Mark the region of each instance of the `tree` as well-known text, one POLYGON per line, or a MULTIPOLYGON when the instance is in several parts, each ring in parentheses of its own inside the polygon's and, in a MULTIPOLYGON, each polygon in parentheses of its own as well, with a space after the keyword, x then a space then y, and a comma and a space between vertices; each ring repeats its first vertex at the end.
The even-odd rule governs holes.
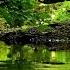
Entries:
POLYGON ((9 0, 1 4, 0 11, 0 15, 6 19, 7 23, 11 25, 12 27, 17 26, 21 26, 23 22, 29 18, 30 18, 32 12, 30 11, 33 9, 35 1, 34 3, 34 0, 9 0))

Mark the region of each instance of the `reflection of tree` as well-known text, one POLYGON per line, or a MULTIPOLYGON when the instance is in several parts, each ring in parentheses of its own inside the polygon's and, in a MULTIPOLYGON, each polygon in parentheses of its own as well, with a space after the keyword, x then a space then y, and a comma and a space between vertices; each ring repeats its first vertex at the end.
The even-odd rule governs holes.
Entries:
MULTIPOLYGON (((34 70, 34 65, 33 67, 32 62, 27 61, 27 57, 26 59, 24 54, 29 51, 24 52, 26 51, 25 50, 24 46, 20 45, 12 45, 11 48, 10 53, 11 57, 9 58, 13 61, 12 62, 8 67, 8 69, 15 70, 13 69, 21 70, 25 69, 26 70, 30 69, 28 70, 34 70)), ((29 52, 28 54, 25 56, 28 56, 29 52)))

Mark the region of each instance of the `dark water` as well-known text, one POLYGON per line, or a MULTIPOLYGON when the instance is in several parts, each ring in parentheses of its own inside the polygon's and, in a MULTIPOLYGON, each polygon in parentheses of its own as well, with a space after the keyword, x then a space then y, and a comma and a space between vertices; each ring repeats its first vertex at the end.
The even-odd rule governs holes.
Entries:
POLYGON ((16 63, 12 64, 12 63, 0 64, 0 70, 34 70, 34 67, 31 62, 22 62, 24 63, 18 62, 20 63, 16 63))

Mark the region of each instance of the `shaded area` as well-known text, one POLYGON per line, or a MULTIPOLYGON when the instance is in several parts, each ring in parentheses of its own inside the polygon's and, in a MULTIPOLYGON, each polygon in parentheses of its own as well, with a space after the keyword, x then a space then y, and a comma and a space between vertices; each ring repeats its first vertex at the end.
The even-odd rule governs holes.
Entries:
MULTIPOLYGON (((38 0, 40 2, 47 4, 55 3, 60 2, 64 2, 65 0, 38 0)), ((66 0, 67 1, 70 1, 70 0, 66 0)))
POLYGON ((37 30, 31 29, 31 31, 27 32, 23 32, 19 30, 15 32, 9 32, 1 34, 0 40, 5 42, 6 44, 11 45, 22 45, 20 46, 27 44, 41 45, 39 44, 43 45, 43 44, 49 47, 47 48, 50 50, 64 50, 65 48, 65 50, 69 49, 70 45, 69 47, 70 43, 69 45, 70 41, 70 24, 69 23, 65 24, 61 24, 55 23, 56 24, 51 24, 49 25, 50 29, 49 31, 48 29, 43 32, 40 33, 38 32, 35 31, 37 30))

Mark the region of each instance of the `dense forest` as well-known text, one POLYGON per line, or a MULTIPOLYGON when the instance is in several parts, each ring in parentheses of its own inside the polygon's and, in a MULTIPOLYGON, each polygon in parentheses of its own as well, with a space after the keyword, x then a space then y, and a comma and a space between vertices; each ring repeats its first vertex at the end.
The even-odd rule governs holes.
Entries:
MULTIPOLYGON (((51 31, 53 36, 54 37, 55 37, 60 36, 58 37, 66 39, 68 37, 66 36, 70 37, 68 34, 69 34, 70 30, 70 1, 66 1, 66 0, 63 2, 52 3, 47 4, 43 3, 38 0, 3 0, 1 1, 0 2, 0 36, 1 34, 1 33, 14 32, 18 31, 19 30, 23 32, 27 32, 32 28, 36 29, 38 32, 39 33, 46 32, 46 31, 50 33, 51 31), (60 28, 54 27, 54 23, 56 26, 57 24, 63 27, 60 28), (56 33, 56 36, 55 35, 54 33, 56 33)), ((26 62, 28 61, 33 62, 31 61, 36 62, 48 62, 50 58, 49 55, 50 57, 50 52, 47 47, 47 45, 35 45, 31 44, 19 45, 7 45, 5 42, 1 41, 0 42, 0 61, 11 60, 12 60, 13 63, 16 60, 22 59, 23 60, 26 62)), ((67 45, 64 42, 63 46, 67 45)))

